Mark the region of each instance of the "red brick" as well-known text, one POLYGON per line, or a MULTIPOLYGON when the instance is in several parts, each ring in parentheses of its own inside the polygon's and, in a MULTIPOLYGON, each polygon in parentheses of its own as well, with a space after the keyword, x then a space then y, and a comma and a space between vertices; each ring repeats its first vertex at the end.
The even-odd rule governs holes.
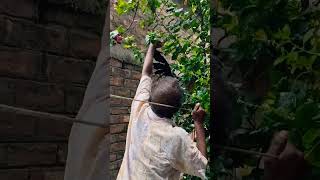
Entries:
POLYGON ((131 72, 133 71, 126 69, 124 69, 124 77, 128 79, 132 77, 131 76, 132 73, 131 72))
POLYGON ((29 168, 29 172, 30 180, 63 180, 64 170, 64 168, 56 167, 52 167, 48 168, 29 168))
POLYGON ((82 58, 87 58, 96 59, 100 50, 100 37, 96 35, 90 34, 87 33, 89 32, 79 31, 71 31, 70 38, 70 47, 71 45, 70 54, 72 56, 82 58))
POLYGON ((133 98, 135 96, 136 92, 136 88, 133 89, 135 90, 130 90, 130 96, 133 98))
POLYGON ((53 119, 39 119, 37 122, 37 134, 35 134, 39 137, 47 137, 52 138, 52 137, 56 138, 60 138, 66 140, 68 140, 69 135, 72 125, 71 123, 62 122, 60 121, 56 121, 53 119))
POLYGON ((6 27, 7 23, 5 17, 0 15, 0 42, 4 42, 7 36, 7 31, 6 27))
POLYGON ((110 143, 121 142, 125 142, 126 140, 127 133, 125 132, 126 133, 112 134, 110 136, 110 143))
POLYGON ((45 46, 40 49, 46 50, 50 52, 58 53, 61 54, 65 54, 66 50, 68 46, 67 35, 67 31, 63 27, 57 26, 45 26, 47 27, 43 28, 44 32, 43 38, 45 41, 45 46))
MULTIPOLYGON (((8 156, 7 151, 7 145, 3 144, 0 144, 0 165, 1 167, 6 166, 7 166, 7 154, 8 156)), ((1 174, 0 176, 1 178, 1 174)))
POLYGON ((131 71, 132 77, 131 75, 132 79, 136 80, 140 80, 141 78, 141 72, 137 71, 131 71))
POLYGON ((119 169, 121 165, 122 161, 122 158, 121 160, 117 160, 113 162, 110 163, 110 170, 112 170, 119 169))
POLYGON ((110 66, 115 67, 117 67, 121 68, 122 66, 122 62, 116 59, 112 58, 110 60, 110 66))
POLYGON ((127 124, 117 124, 113 125, 110 125, 110 132, 111 134, 120 133, 126 132, 127 128, 127 124))
POLYGON ((141 71, 142 69, 143 68, 139 65, 137 65, 129 63, 124 63, 123 65, 124 69, 127 69, 135 71, 141 71))
POLYGON ((110 89, 111 91, 110 92, 115 95, 127 97, 131 96, 130 95, 130 90, 126 88, 122 87, 115 87, 111 86, 110 89))
POLYGON ((16 89, 14 81, 10 79, 4 78, 0 78, 0 102, 4 104, 10 105, 14 105, 15 103, 15 95, 16 89))
POLYGON ((128 123, 129 121, 129 115, 111 115, 110 125, 111 124, 115 124, 124 123, 128 123))
POLYGON ((61 82, 59 81, 67 82, 87 84, 91 76, 95 66, 94 62, 90 61, 81 61, 76 59, 70 58, 60 57, 62 56, 47 55, 47 63, 48 61, 47 70, 47 74, 49 81, 56 82, 61 82))
POLYGON ((33 18, 36 7, 37 7, 33 0, 1 0, 0 7, 0 13, 5 13, 14 16, 18 17, 31 18, 29 19, 33 18))
POLYGON ((110 79, 110 85, 113 86, 123 86, 124 80, 124 79, 120 77, 112 76, 110 79))
POLYGON ((117 98, 110 98, 111 100, 110 101, 110 105, 113 106, 121 105, 122 100, 117 98))
POLYGON ((3 40, 7 45, 30 49, 37 50, 43 50, 60 54, 64 54, 67 49, 68 44, 67 37, 67 31, 63 27, 55 26, 44 26, 21 20, 13 20, 5 19, 5 28, 6 26, 5 32, 6 36, 3 40))
POLYGON ((134 67, 134 71, 136 71, 141 72, 142 70, 142 66, 140 65, 135 65, 134 67))
POLYGON ((110 162, 112 162, 116 160, 116 154, 112 153, 114 154, 110 154, 110 159, 109 157, 110 162))
POLYGON ((49 0, 50 5, 48 7, 44 13, 43 21, 47 22, 64 25, 70 27, 72 27, 82 29, 86 29, 86 31, 88 31, 93 32, 97 34, 101 34, 102 30, 104 24, 105 16, 86 13, 81 12, 81 7, 76 7, 80 9, 77 9, 75 13, 67 7, 71 5, 69 5, 71 1, 72 0, 49 0), (63 7, 60 4, 68 4, 63 7), (57 6, 54 4, 58 4, 61 6, 57 6))
POLYGON ((66 107, 65 112, 76 114, 79 110, 82 104, 85 92, 85 87, 79 86, 67 86, 65 92, 65 96, 66 103, 65 101, 66 107))
POLYGON ((0 46, 0 75, 6 76, 17 77, 29 78, 36 79, 39 75, 41 72, 41 56, 40 52, 31 51, 23 50, 15 48, 11 48, 0 46))
POLYGON ((133 80, 125 79, 124 84, 125 87, 133 88, 137 88, 139 83, 139 81, 137 80, 133 80))
POLYGON ((126 143, 124 142, 115 142, 117 143, 112 143, 110 147, 110 152, 122 151, 126 149, 125 148, 126 143))
POLYGON ((124 65, 124 69, 134 70, 134 65, 125 63, 124 65))
POLYGON ((67 5, 70 3, 70 0, 48 0, 48 3, 53 4, 64 5, 68 4, 67 5))
MULTIPOLYGON (((112 180, 113 180, 117 178, 117 175, 119 170, 117 169, 118 170, 114 170, 110 171, 110 175, 111 173, 110 178, 112 180)), ((114 166, 112 166, 108 169, 110 169, 114 166)))
POLYGON ((28 169, 1 169, 0 172, 0 179, 3 180, 29 180, 28 173, 28 169))
POLYGON ((35 129, 35 118, 31 116, 22 115, 14 113, 4 112, 6 111, 0 111, 1 120, 0 123, 0 137, 4 137, 9 138, 13 137, 14 138, 19 138, 30 137, 34 135, 35 129))
MULTIPOLYGON (((70 27, 74 25, 75 17, 73 12, 69 10, 69 12, 66 8, 62 7, 58 8, 55 6, 49 6, 46 11, 44 11, 43 17, 39 17, 44 21, 50 23, 60 24, 65 26, 70 27)), ((70 0, 66 0, 64 1, 68 1, 70 0)))
POLYGON ((62 163, 65 164, 66 162, 67 157, 68 145, 67 143, 63 144, 59 144, 58 146, 57 159, 58 163, 62 163))
POLYGON ((121 103, 122 103, 122 106, 129 106, 130 107, 132 103, 132 101, 131 100, 123 99, 121 103))
POLYGON ((103 30, 103 28, 105 21, 105 16, 103 15, 99 15, 84 13, 78 13, 75 17, 74 25, 79 28, 84 29, 85 29, 88 31, 101 35, 103 30))
POLYGON ((11 46, 21 47, 24 48, 37 50, 41 50, 46 46, 44 38, 45 32, 44 28, 31 22, 21 20, 5 19, 5 33, 6 35, 3 41, 7 44, 11 46))
POLYGON ((111 73, 112 71, 111 75, 113 76, 126 77, 124 75, 126 74, 126 70, 124 69, 119 68, 115 67, 111 67, 111 73))
POLYGON ((42 83, 30 81, 18 80, 20 81, 16 81, 16 102, 17 106, 20 106, 37 110, 53 112, 62 112, 64 109, 64 92, 62 87, 55 84, 42 83))
POLYGON ((118 151, 117 153, 116 151, 117 160, 119 160, 123 159, 124 153, 126 152, 122 151, 118 151))
POLYGON ((8 164, 9 166, 22 165, 33 165, 42 164, 42 165, 46 164, 48 165, 57 163, 56 162, 56 156, 57 146, 53 144, 33 144, 30 143, 26 144, 13 144, 9 145, 8 152, 8 164))
POLYGON ((52 171, 50 170, 44 173, 44 180, 63 180, 64 178, 64 172, 63 170, 57 171, 52 171))
POLYGON ((114 107, 116 108, 111 108, 111 114, 117 115, 118 114, 129 114, 129 108, 127 107, 116 107, 118 108, 114 107))

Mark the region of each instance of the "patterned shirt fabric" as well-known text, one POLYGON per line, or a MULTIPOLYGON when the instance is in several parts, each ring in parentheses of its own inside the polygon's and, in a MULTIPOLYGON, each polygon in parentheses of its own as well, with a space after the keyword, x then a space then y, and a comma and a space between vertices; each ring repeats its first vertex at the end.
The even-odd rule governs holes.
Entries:
MULTIPOLYGON (((152 111, 149 103, 138 101, 133 101, 131 108, 131 114, 127 133, 125 154, 116 180, 178 180, 182 177, 182 173, 193 175, 205 180, 205 171, 207 163, 207 160, 196 147, 196 144, 185 130, 179 127, 175 126, 171 120, 166 118, 161 118, 152 111)), ((142 76, 134 99, 148 101, 150 95, 152 79, 148 76, 142 76)))

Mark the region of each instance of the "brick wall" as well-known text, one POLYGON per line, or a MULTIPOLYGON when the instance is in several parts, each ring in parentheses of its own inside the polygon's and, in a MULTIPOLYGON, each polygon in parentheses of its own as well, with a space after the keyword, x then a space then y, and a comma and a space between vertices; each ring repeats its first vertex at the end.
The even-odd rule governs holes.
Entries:
MULTIPOLYGON (((110 85, 110 93, 116 95, 128 97, 134 97, 141 75, 142 66, 133 63, 133 59, 130 55, 130 53, 118 47, 116 47, 111 49, 111 55, 110 66, 111 70, 110 85)), ((110 134, 110 153, 110 165, 111 179, 115 179, 121 164, 125 148, 127 126, 129 121, 131 101, 123 99, 111 98, 110 107, 111 105, 110 134)))
MULTIPOLYGON (((71 116, 75 116, 82 102, 86 86, 93 71, 95 63, 100 47, 100 39, 105 16, 85 13, 79 9, 75 11, 65 4, 66 0, 1 0, 0 5, 0 103, 35 110, 61 114, 71 116)), ((54 119, 44 119, 10 113, 0 110, 0 180, 63 180, 64 168, 67 151, 67 141, 71 125, 66 123, 54 121, 54 119)))

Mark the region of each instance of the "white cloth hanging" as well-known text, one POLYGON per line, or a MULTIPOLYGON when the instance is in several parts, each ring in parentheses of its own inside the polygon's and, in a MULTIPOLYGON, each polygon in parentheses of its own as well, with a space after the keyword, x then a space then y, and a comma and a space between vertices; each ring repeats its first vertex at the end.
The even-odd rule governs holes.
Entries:
MULTIPOLYGON (((68 148, 68 152, 65 171, 64 180, 110 180, 109 167, 109 144, 108 137, 109 129, 76 123, 74 123, 69 137, 68 148)), ((101 40, 101 48, 94 71, 91 77, 85 93, 82 105, 78 113, 76 118, 86 121, 100 123, 108 125, 109 119, 109 98, 107 98, 109 94, 109 73, 108 69, 109 45, 109 37, 108 39, 109 31, 109 7, 107 10, 103 32, 103 36, 101 40)))

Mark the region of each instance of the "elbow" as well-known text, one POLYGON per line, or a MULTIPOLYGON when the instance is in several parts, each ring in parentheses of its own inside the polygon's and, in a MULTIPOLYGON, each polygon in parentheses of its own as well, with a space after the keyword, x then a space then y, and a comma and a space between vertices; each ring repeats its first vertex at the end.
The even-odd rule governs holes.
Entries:
POLYGON ((148 71, 144 70, 142 72, 142 76, 149 76, 150 77, 152 73, 152 71, 148 71))

